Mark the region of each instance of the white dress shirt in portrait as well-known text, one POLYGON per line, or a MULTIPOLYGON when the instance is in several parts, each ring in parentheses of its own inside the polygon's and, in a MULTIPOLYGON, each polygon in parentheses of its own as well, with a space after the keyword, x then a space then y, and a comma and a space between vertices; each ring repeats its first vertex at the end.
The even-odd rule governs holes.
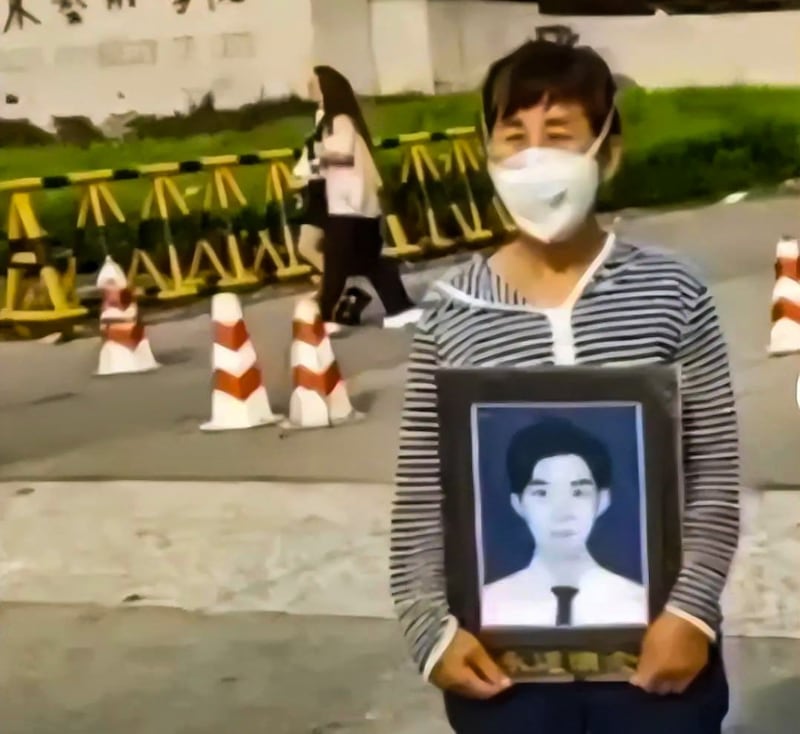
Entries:
MULTIPOLYGON (((481 615, 483 627, 556 627, 558 618, 558 598, 553 589, 563 585, 554 580, 544 563, 535 557, 530 565, 524 569, 482 587, 481 615)), ((647 625, 649 617, 647 592, 644 586, 607 570, 596 563, 592 568, 582 573, 575 587, 578 591, 572 596, 570 626, 630 626, 647 625)))

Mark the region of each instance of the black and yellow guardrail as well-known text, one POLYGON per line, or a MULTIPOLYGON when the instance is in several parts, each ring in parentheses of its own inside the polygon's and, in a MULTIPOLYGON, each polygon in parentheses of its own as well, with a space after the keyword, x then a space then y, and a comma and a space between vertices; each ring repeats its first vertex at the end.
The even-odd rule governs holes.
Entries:
MULTIPOLYGON (((146 245, 142 237, 131 247, 127 274, 133 287, 166 301, 194 296, 210 288, 227 289, 257 287, 271 276, 281 281, 310 275, 311 267, 298 261, 295 228, 290 221, 289 208, 302 184, 292 176, 291 167, 300 151, 287 148, 237 155, 205 157, 192 161, 153 164, 0 182, 0 196, 8 193, 8 225, 9 253, 4 306, 0 310, 0 321, 17 325, 78 320, 89 312, 76 296, 76 249, 69 250, 65 266, 56 267, 50 240, 35 211, 32 196, 36 191, 77 188, 76 248, 90 229, 107 253, 110 225, 126 223, 126 217, 114 194, 114 184, 138 180, 147 182, 147 192, 141 207, 140 221, 155 226, 157 247, 146 245), (247 231, 237 231, 237 214, 250 205, 235 177, 237 168, 266 166, 264 210, 277 212, 277 227, 258 226, 254 241, 247 231), (203 224, 189 259, 180 255, 173 236, 173 224, 198 214, 203 224), (203 178, 204 196, 201 211, 192 211, 175 180, 189 173, 203 178), (213 212, 221 219, 224 233, 215 247, 206 232, 213 212)), ((484 163, 474 128, 457 128, 436 133, 422 132, 377 140, 376 150, 399 153, 399 180, 393 181, 403 203, 399 212, 394 203, 386 205, 387 255, 402 258, 446 252, 461 244, 483 245, 514 228, 496 197, 483 208, 475 201, 475 179, 483 173, 484 163), (494 230, 484 222, 488 215, 496 221, 494 230)))

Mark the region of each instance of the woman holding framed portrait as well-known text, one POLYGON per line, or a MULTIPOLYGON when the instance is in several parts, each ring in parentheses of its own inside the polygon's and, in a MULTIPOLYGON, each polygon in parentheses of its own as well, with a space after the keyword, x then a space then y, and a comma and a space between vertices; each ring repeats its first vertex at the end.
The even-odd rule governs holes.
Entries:
POLYGON ((434 285, 413 340, 401 433, 392 532, 391 585, 395 607, 419 671, 444 692, 448 719, 457 734, 719 734, 728 708, 728 689, 720 647, 720 598, 739 537, 739 456, 737 421, 726 348, 709 290, 688 267, 662 252, 628 243, 601 229, 593 212, 598 186, 614 174, 621 155, 621 120, 615 106, 615 82, 605 61, 590 49, 536 39, 491 65, 482 91, 484 131, 489 172, 498 195, 519 228, 515 238, 488 257, 481 255, 434 285))

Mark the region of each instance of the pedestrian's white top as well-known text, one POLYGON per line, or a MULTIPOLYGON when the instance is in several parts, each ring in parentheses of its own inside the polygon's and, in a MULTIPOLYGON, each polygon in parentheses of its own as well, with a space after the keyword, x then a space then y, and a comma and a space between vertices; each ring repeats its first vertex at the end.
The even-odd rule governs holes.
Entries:
POLYGON ((322 138, 322 155, 333 154, 353 157, 353 166, 329 166, 324 169, 327 192, 329 214, 335 216, 355 216, 376 218, 382 215, 378 194, 382 182, 367 144, 357 131, 351 118, 346 115, 339 115, 334 118, 331 131, 324 130, 322 138))

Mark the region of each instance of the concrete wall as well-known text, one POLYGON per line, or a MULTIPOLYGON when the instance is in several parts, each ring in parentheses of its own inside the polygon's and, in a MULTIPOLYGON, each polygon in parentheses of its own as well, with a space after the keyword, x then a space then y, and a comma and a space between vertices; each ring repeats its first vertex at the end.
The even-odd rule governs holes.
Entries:
POLYGON ((348 77, 355 89, 363 94, 379 94, 378 78, 372 51, 372 36, 370 4, 368 0, 311 0, 313 24, 314 50, 314 64, 325 64, 335 67, 348 77))
POLYGON ((51 115, 87 115, 97 122, 114 112, 136 111, 166 115, 186 107, 212 90, 220 107, 241 105, 263 97, 279 97, 304 90, 312 58, 313 36, 310 0, 246 0, 240 4, 217 0, 213 12, 205 0, 192 0, 184 14, 178 14, 170 1, 139 0, 138 7, 107 10, 104 3, 92 3, 82 13, 83 23, 70 25, 53 2, 26 3, 41 24, 25 21, 21 29, 14 23, 6 34, 0 33, 0 84, 20 97, 20 104, 0 110, 4 116, 27 117, 38 124, 47 124, 51 115))
MULTIPOLYGON (((439 41, 431 35, 429 24, 429 3, 425 0, 375 0, 371 3, 372 29, 372 41, 381 94, 396 94, 406 92, 421 92, 430 94, 434 92, 434 71, 432 46, 439 41)), ((447 29, 442 29, 442 36, 447 36, 447 29)))
POLYGON ((345 74, 359 93, 369 95, 421 92, 430 94, 434 93, 434 70, 431 37, 429 31, 429 0, 315 0, 311 0, 313 26, 315 63, 324 63, 335 67, 345 74))
POLYGON ((24 117, 48 127, 51 115, 86 115, 99 123, 114 112, 169 114, 213 91, 219 107, 236 107, 264 96, 273 98, 303 92, 312 63, 328 63, 344 71, 361 94, 386 94, 470 89, 478 84, 489 62, 535 34, 536 26, 566 23, 607 57, 614 70, 650 87, 744 83, 769 84, 800 84, 796 42, 800 35, 800 11, 716 16, 560 17, 539 15, 535 5, 469 0, 210 0, 191 0, 185 13, 178 14, 169 0, 138 0, 137 7, 108 10, 102 2, 80 11, 83 22, 70 25, 55 3, 25 1, 40 23, 23 18, 22 29, 14 22, 0 38, 0 117, 24 117), (2 104, 7 91, 20 97, 16 106, 2 104))
POLYGON ((580 37, 579 43, 591 45, 604 55, 616 73, 623 74, 648 87, 668 87, 688 85, 771 84, 800 84, 797 42, 800 37, 800 12, 711 15, 603 17, 540 16, 535 5, 495 2, 433 0, 430 4, 430 33, 433 40, 433 60, 437 89, 467 89, 479 84, 490 62, 535 35, 536 26, 559 24, 569 25, 580 37))

